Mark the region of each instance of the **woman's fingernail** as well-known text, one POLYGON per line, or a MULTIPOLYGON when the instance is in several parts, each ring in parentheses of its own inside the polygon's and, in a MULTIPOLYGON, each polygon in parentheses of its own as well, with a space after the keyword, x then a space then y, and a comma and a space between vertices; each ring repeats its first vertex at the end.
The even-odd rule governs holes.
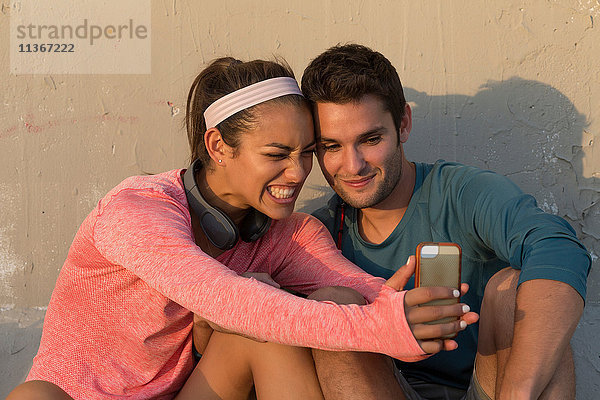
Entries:
POLYGON ((466 322, 461 320, 460 323, 460 327, 461 329, 465 329, 467 327, 467 323, 466 322))
POLYGON ((470 311, 470 307, 469 306, 465 304, 465 305, 462 306, 462 309, 463 313, 466 313, 470 311))
POLYGON ((455 289, 453 292, 453 296, 457 298, 460 297, 460 291, 459 291, 455 289))

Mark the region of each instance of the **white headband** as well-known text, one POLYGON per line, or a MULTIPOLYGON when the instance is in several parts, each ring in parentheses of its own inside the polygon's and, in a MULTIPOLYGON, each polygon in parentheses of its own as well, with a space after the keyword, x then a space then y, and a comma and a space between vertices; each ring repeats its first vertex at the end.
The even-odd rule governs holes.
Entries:
POLYGON ((294 94, 303 96, 295 79, 288 77, 279 77, 261 81, 230 93, 215 101, 205 110, 204 115, 207 130, 212 128, 232 115, 240 111, 263 102, 286 95, 294 94))

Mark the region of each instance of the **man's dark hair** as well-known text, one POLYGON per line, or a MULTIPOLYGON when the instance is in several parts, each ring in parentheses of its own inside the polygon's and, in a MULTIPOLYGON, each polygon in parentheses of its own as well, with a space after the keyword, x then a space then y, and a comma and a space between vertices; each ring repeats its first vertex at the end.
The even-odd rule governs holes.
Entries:
POLYGON ((391 113, 397 133, 399 131, 404 113, 406 103, 401 82, 396 70, 387 58, 380 53, 362 45, 354 44, 346 44, 332 47, 312 60, 305 70, 302 79, 301 85, 303 93, 307 99, 313 103, 320 102, 327 102, 341 104, 359 101, 364 95, 374 95, 380 98, 386 109, 391 113))

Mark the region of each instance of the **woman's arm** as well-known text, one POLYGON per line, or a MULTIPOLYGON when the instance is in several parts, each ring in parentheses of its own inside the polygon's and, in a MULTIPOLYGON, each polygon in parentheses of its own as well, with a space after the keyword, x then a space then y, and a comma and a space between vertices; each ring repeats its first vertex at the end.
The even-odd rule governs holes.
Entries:
POLYGON ((203 318, 225 328, 251 337, 290 345, 321 348, 328 350, 356 350, 382 353, 406 360, 419 360, 423 352, 413 336, 404 315, 404 294, 377 283, 381 288, 378 297, 368 306, 340 305, 303 299, 255 280, 238 276, 235 272, 203 253, 193 242, 189 213, 184 205, 164 193, 145 189, 122 189, 101 203, 98 212, 94 232, 95 245, 109 262, 126 267, 160 293, 203 318))

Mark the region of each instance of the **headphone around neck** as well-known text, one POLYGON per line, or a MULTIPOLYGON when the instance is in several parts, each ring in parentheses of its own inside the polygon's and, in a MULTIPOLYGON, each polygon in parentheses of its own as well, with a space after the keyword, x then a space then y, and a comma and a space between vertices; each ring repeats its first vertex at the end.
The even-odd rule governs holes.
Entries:
POLYGON ((222 250, 229 250, 237 243, 240 237, 243 241, 250 242, 255 241, 264 235, 268 230, 270 226, 271 220, 268 216, 252 208, 241 222, 239 229, 227 214, 207 202, 201 194, 195 178, 196 174, 203 166, 198 158, 190 166, 184 174, 183 181, 187 199, 192 210, 199 219, 202 230, 213 245, 222 250))

